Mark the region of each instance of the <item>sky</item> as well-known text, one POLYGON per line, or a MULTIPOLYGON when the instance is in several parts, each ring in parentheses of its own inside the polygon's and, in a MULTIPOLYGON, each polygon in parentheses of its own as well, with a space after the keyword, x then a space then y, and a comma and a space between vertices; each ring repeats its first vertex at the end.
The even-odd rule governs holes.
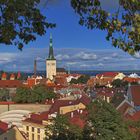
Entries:
MULTIPOLYGON (((11 71, 33 71, 33 67, 34 59, 38 59, 37 68, 39 70, 45 70, 45 61, 48 55, 49 45, 49 39, 50 33, 52 33, 53 39, 54 54, 57 60, 57 67, 63 67, 67 69, 76 70, 105 70, 109 71, 116 70, 116 71, 121 70, 140 70, 140 59, 139 61, 140 56, 138 53, 136 58, 131 56, 119 49, 112 46, 110 42, 106 41, 105 37, 106 33, 102 31, 98 30, 89 30, 83 27, 78 24, 79 17, 74 12, 70 4, 69 0, 51 0, 46 7, 40 6, 44 15, 46 15, 49 22, 56 23, 56 28, 52 29, 48 29, 45 35, 41 37, 38 36, 36 41, 32 42, 25 46, 22 51, 18 50, 16 46, 7 46, 0 43, 0 70, 11 71)), ((112 11, 117 8, 117 0, 111 1, 113 0, 105 0, 107 1, 102 0, 104 7, 110 11, 112 11)))

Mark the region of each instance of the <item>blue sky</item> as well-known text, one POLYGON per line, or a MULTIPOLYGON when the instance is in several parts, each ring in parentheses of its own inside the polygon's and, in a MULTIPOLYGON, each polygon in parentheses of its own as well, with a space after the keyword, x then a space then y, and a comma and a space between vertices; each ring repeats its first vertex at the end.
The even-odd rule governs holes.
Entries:
MULTIPOLYGON (((139 61, 140 56, 138 53, 136 58, 132 57, 122 51, 111 46, 111 43, 105 40, 106 33, 102 31, 96 30, 89 30, 84 27, 81 27, 78 23, 78 17, 70 6, 69 0, 52 0, 42 11, 47 17, 49 22, 53 22, 57 25, 55 29, 49 29, 46 34, 42 37, 38 37, 36 41, 31 43, 24 47, 23 51, 19 51, 15 46, 7 46, 0 44, 0 69, 8 71, 33 71, 33 62, 36 57, 38 60, 38 70, 45 70, 45 60, 48 56, 49 38, 50 33, 54 34, 53 35, 53 43, 54 47, 55 55, 57 59, 57 66, 62 67, 69 68, 73 70, 110 70, 108 71, 115 70, 140 70, 140 59, 139 61)), ((106 4, 104 1, 104 7, 111 11, 117 8, 117 1, 115 0, 114 1, 110 0, 106 0, 106 4)))

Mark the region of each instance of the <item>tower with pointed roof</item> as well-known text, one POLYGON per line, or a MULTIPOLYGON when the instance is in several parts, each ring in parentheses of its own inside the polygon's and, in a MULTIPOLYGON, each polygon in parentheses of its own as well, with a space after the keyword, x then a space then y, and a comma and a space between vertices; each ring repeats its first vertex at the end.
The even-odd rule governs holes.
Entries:
POLYGON ((56 76, 56 60, 54 56, 53 47, 52 39, 52 35, 50 35, 50 39, 49 50, 49 54, 47 59, 46 60, 46 78, 47 78, 51 80, 53 80, 53 77, 56 76))

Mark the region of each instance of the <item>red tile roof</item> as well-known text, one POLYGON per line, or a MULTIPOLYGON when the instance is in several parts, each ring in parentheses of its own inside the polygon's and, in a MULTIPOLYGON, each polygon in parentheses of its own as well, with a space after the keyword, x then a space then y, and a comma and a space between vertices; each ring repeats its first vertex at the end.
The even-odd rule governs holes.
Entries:
POLYGON ((17 77, 18 80, 21 76, 20 72, 18 72, 17 77))
POLYGON ((80 128, 84 128, 85 124, 86 124, 85 120, 81 119, 80 116, 75 116, 77 117, 70 118, 70 122, 71 124, 79 126, 80 128))
POLYGON ((3 73, 1 78, 7 78, 7 74, 5 72, 3 73))
POLYGON ((140 78, 134 78, 130 77, 126 77, 122 80, 124 81, 131 82, 129 83, 135 82, 139 82, 140 80, 140 78))
POLYGON ((48 120, 48 112, 46 111, 44 112, 42 112, 38 114, 32 113, 34 114, 31 114, 30 118, 25 119, 23 122, 29 122, 38 124, 42 124, 43 119, 44 120, 48 120))
POLYGON ((57 112, 59 113, 59 111, 60 107, 64 106, 68 106, 73 104, 74 100, 55 100, 54 104, 52 106, 49 111, 49 115, 50 114, 57 112))
POLYGON ((134 85, 136 86, 131 86, 130 88, 132 96, 132 100, 133 100, 135 106, 140 106, 140 85, 134 85))
POLYGON ((89 104, 91 100, 88 96, 84 95, 82 95, 82 97, 76 100, 55 100, 55 101, 51 108, 50 109, 49 113, 51 114, 56 112, 60 113, 59 112, 60 107, 74 105, 81 103, 83 103, 85 106, 89 104))
POLYGON ((139 121, 140 119, 140 111, 137 112, 132 115, 127 115, 127 119, 135 121, 139 121))
POLYGON ((124 101, 123 105, 121 105, 118 109, 119 112, 123 115, 124 115, 129 111, 127 110, 133 107, 129 104, 130 103, 125 102, 124 101))
POLYGON ((104 77, 112 77, 113 78, 119 74, 119 72, 103 72, 105 73, 98 74, 95 76, 99 78, 104 77))
POLYGON ((2 133, 8 130, 8 124, 4 122, 0 121, 0 133, 2 133))
POLYGON ((22 82, 18 80, 0 80, 0 88, 14 88, 21 87, 22 86, 22 82))
POLYGON ((15 78, 15 75, 13 73, 10 75, 10 79, 13 78, 15 78))

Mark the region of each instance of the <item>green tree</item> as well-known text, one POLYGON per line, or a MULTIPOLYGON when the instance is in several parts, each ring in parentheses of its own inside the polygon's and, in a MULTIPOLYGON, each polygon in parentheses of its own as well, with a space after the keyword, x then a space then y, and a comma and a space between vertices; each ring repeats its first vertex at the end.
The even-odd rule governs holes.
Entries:
POLYGON ((76 13, 79 15, 80 19, 79 21, 80 25, 85 26, 89 29, 98 29, 106 31, 107 33, 106 39, 112 41, 112 45, 121 49, 127 52, 132 55, 136 52, 140 50, 140 4, 139 0, 118 0, 118 7, 115 13, 111 13, 106 9, 104 8, 102 4, 102 0, 71 0, 71 4, 76 13))
POLYGON ((41 13, 38 5, 40 2, 40 0, 8 0, 10 1, 5 0, 1 0, 0 3, 0 43, 3 43, 7 45, 17 45, 19 49, 22 49, 23 45, 35 40, 36 40, 36 36, 39 35, 41 36, 45 34, 47 28, 51 28, 55 26, 54 24, 48 23, 48 22, 45 16, 41 13))
POLYGON ((55 117, 54 119, 52 123, 53 124, 48 125, 46 128, 46 140, 81 140, 82 138, 82 129, 75 125, 70 124, 69 120, 66 116, 62 115, 57 115, 56 119, 55 117))
POLYGON ((17 103, 29 103, 33 101, 33 99, 31 97, 31 89, 30 89, 26 87, 20 87, 19 89, 18 87, 15 95, 12 100, 17 103))
POLYGON ((6 100, 10 99, 9 92, 9 90, 5 89, 0 89, 0 101, 8 101, 6 100))
POLYGON ((90 78, 90 76, 88 75, 83 75, 81 76, 77 79, 71 79, 70 83, 73 84, 86 84, 87 82, 90 78))
POLYGON ((41 103, 46 101, 46 99, 50 99, 54 98, 52 99, 56 98, 56 94, 52 91, 47 89, 48 88, 42 85, 37 85, 35 86, 34 86, 32 90, 32 95, 31 93, 32 97, 33 99, 34 97, 34 101, 37 102, 41 103))
POLYGON ((125 122, 121 117, 121 116, 111 104, 104 102, 106 101, 99 100, 95 100, 97 101, 92 102, 89 107, 88 109, 89 113, 87 120, 87 123, 84 129, 84 140, 136 140, 135 136, 132 135, 129 131, 128 127, 125 122))
POLYGON ((121 87, 123 82, 122 80, 118 79, 114 80, 112 83, 113 87, 118 88, 116 87, 121 87))

